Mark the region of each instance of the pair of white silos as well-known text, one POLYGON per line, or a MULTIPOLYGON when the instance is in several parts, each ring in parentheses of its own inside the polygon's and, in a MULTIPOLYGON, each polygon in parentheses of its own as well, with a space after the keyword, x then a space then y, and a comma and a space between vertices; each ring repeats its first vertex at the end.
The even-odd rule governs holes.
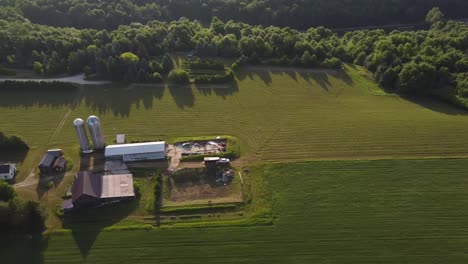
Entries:
MULTIPOLYGON (((105 142, 99 118, 93 115, 88 117, 87 122, 89 130, 93 144, 94 150, 103 150, 105 147, 105 142)), ((76 118, 73 123, 77 134, 80 146, 82 152, 91 152, 91 147, 86 130, 85 122, 80 118, 76 118)))

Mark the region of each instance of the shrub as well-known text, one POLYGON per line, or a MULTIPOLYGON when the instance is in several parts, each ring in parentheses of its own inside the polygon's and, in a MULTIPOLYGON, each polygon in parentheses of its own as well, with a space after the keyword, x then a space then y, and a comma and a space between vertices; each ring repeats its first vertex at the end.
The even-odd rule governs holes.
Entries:
POLYGON ((124 52, 126 53, 122 53, 120 56, 124 61, 133 63, 137 63, 141 60, 140 59, 138 56, 131 52, 124 52))
POLYGON ((9 201, 15 197, 16 195, 16 193, 13 187, 8 184, 7 182, 1 181, 0 182, 0 201, 4 201, 5 202, 9 201))
POLYGON ((184 84, 189 83, 189 75, 187 71, 179 69, 175 69, 170 72, 168 78, 171 83, 184 84))
POLYGON ((209 83, 216 84, 229 82, 234 80, 234 75, 232 71, 227 71, 229 72, 223 75, 200 75, 196 76, 194 82, 198 84, 211 84, 209 83))
POLYGON ((159 210, 161 202, 162 196, 162 178, 161 174, 157 174, 156 176, 154 190, 154 206, 155 210, 159 210))
POLYGON ((7 136, 2 132, 0 132, 0 150, 11 151, 21 151, 28 150, 29 148, 25 142, 20 138, 16 136, 7 136))
POLYGON ((133 185, 134 191, 136 198, 140 198, 141 196, 141 184, 139 182, 135 181, 134 180, 133 185))
POLYGON ((196 58, 191 58, 193 59, 188 59, 184 61, 184 67, 188 69, 213 70, 224 70, 224 65, 221 61, 215 60, 204 59, 196 58))
POLYGON ((152 75, 152 82, 159 83, 163 82, 163 79, 160 73, 158 72, 154 72, 152 75))

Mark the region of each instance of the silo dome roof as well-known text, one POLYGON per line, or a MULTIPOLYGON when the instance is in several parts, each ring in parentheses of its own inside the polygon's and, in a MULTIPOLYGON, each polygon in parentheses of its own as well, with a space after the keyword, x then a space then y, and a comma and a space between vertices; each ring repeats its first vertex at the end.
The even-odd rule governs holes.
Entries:
POLYGON ((79 126, 84 124, 84 121, 80 118, 76 118, 73 123, 75 127, 76 126, 79 126))
POLYGON ((95 125, 100 123, 100 121, 98 117, 93 115, 91 116, 89 116, 87 120, 88 125, 95 125))

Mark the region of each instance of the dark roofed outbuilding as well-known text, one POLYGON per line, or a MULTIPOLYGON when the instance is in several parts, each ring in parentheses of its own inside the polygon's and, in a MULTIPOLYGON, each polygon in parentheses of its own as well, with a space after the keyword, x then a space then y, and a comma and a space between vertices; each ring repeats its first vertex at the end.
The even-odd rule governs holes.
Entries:
POLYGON ((66 163, 67 163, 66 159, 62 157, 58 157, 55 161, 53 167, 56 171, 65 171, 66 167, 66 163))
POLYGON ((46 153, 43 157, 38 167, 41 173, 46 173, 50 171, 53 167, 56 157, 53 155, 49 153, 46 153))

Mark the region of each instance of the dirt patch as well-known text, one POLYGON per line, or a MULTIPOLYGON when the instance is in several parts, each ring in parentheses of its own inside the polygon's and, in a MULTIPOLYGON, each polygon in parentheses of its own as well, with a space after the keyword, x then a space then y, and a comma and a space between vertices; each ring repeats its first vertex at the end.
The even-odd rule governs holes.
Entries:
POLYGON ((196 204, 198 202, 203 201, 207 202, 213 200, 213 204, 217 200, 222 199, 225 203, 226 197, 233 202, 237 202, 241 200, 239 191, 236 184, 225 184, 215 178, 216 176, 208 173, 204 168, 197 168, 195 169, 183 169, 176 172, 172 175, 168 177, 165 187, 166 192, 165 195, 166 200, 173 203, 176 202, 192 202, 196 204))

